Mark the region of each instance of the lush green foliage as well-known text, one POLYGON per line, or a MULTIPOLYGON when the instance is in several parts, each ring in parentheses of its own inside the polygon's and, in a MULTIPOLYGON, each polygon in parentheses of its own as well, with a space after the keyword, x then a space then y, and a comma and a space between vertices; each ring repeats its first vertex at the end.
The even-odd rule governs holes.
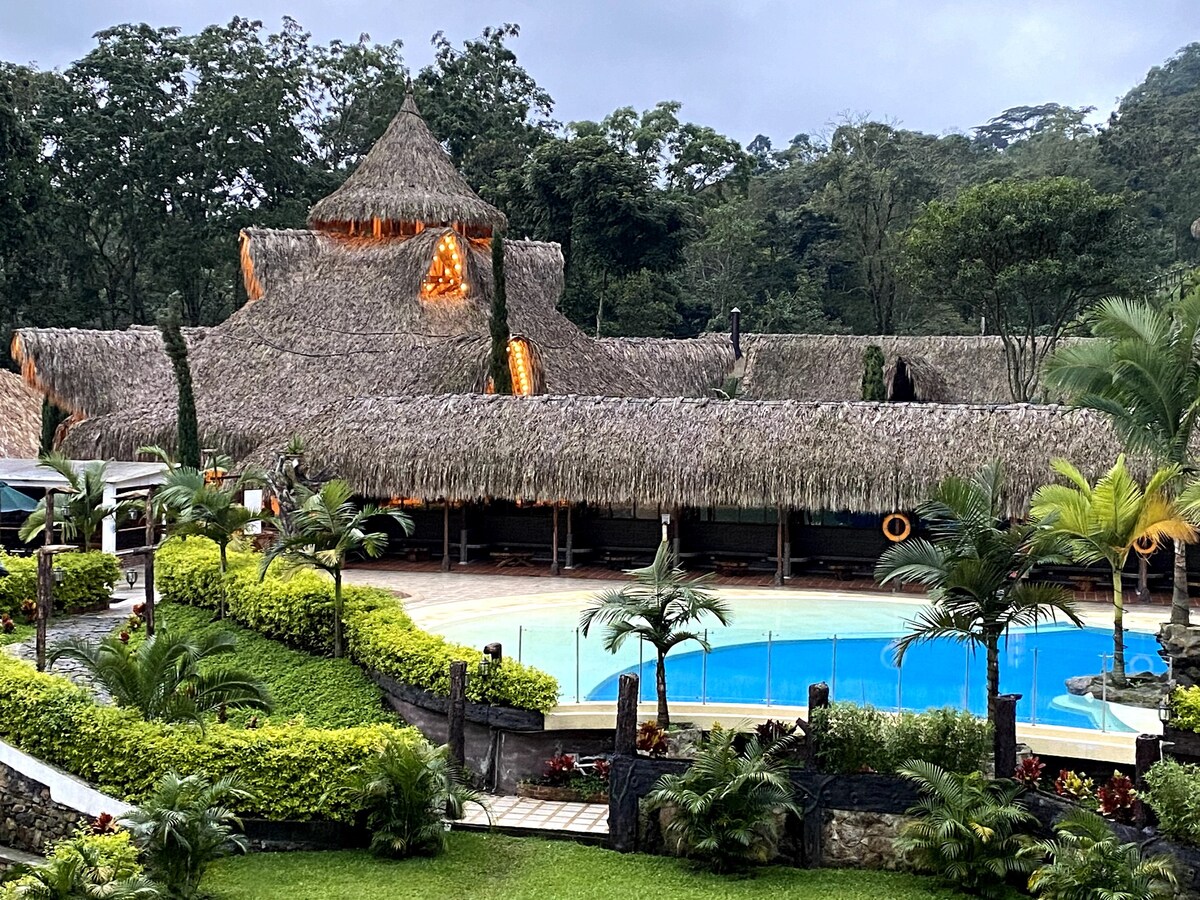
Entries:
POLYGON ((635 638, 654 648, 656 652, 657 723, 664 729, 670 726, 665 660, 670 651, 683 643, 696 642, 707 651, 711 647, 702 632, 695 629, 710 617, 722 625, 729 625, 729 608, 726 601, 704 589, 710 579, 706 576, 689 578, 672 553, 667 542, 663 539, 650 566, 630 570, 635 582, 621 588, 602 592, 581 615, 580 625, 586 637, 594 626, 604 626, 604 649, 616 653, 628 638, 635 638))
POLYGON ((985 897, 1003 897, 1008 893, 1004 883, 1010 875, 1032 871, 1034 862, 1019 852, 1027 842, 1019 830, 1036 820, 1015 801, 1021 789, 1016 783, 990 783, 978 772, 959 776, 928 762, 913 761, 900 772, 919 786, 922 795, 916 806, 908 811, 916 819, 904 827, 895 845, 920 869, 931 872, 961 887, 970 893, 985 897))
POLYGON ((271 711, 272 705, 264 684, 254 675, 226 665, 203 665, 206 661, 233 653, 236 637, 227 633, 182 634, 171 631, 165 624, 153 635, 135 645, 117 635, 109 635, 97 642, 75 638, 64 639, 53 646, 48 656, 50 666, 63 659, 69 659, 83 666, 93 680, 107 691, 118 706, 137 710, 146 721, 203 724, 203 715, 223 708, 271 711))
POLYGON ((179 458, 183 466, 196 469, 201 465, 201 451, 193 385, 188 355, 188 347, 182 333, 182 305, 180 296, 176 295, 169 300, 166 312, 159 324, 164 350, 171 363, 177 390, 177 433, 176 442, 179 458))
MULTIPOLYGON (((449 661, 467 660, 469 671, 476 671, 482 652, 450 643, 440 637, 416 629, 394 596, 383 590, 346 586, 344 615, 349 657, 368 670, 378 671, 398 680, 446 696, 449 690, 449 661)), ((316 573, 301 571, 284 578, 274 567, 260 583, 257 575, 260 556, 245 552, 231 552, 226 592, 230 616, 249 627, 298 648, 327 653, 332 641, 333 585, 316 573)), ((156 562, 156 583, 164 600, 214 609, 220 583, 218 551, 214 543, 191 537, 185 541, 168 540, 160 550, 156 562)), ((558 685, 552 677, 506 657, 500 666, 491 666, 486 677, 468 679, 468 697, 471 701, 545 711, 557 705, 558 685)))
POLYGON ((908 623, 909 632, 896 642, 897 665, 912 645, 947 638, 986 651, 988 718, 994 720, 994 705, 999 692, 999 639, 1009 628, 1035 626, 1060 615, 1081 627, 1069 590, 1029 579, 1036 565, 1058 556, 1060 540, 1032 523, 1004 522, 1004 475, 1000 462, 992 462, 969 479, 952 476, 942 481, 929 499, 917 511, 933 539, 915 538, 893 545, 883 553, 875 570, 878 582, 916 583, 928 589, 930 605, 908 623))
POLYGON ((466 784, 462 773, 451 764, 447 747, 436 747, 424 740, 392 743, 360 769, 350 788, 356 805, 366 812, 368 826, 372 832, 371 849, 376 855, 395 858, 425 855, 436 855, 446 848, 446 835, 443 818, 461 819, 467 803, 483 804, 482 796, 466 784))
POLYGON ((119 820, 129 830, 145 859, 148 873, 171 900, 190 900, 199 893, 201 879, 210 862, 235 852, 247 852, 248 843, 240 832, 242 822, 231 812, 231 808, 244 805, 254 798, 240 788, 236 776, 226 776, 213 781, 201 773, 182 777, 167 772, 157 783, 149 797, 119 820))
POLYGON ((1200 733, 1200 685, 1186 688, 1177 688, 1172 694, 1170 700, 1172 711, 1172 727, 1184 730, 1200 733))
POLYGON ((264 724, 298 722, 317 728, 339 728, 397 721, 395 715, 383 709, 381 690, 352 661, 332 659, 293 649, 227 619, 213 623, 207 610, 175 604, 159 604, 155 617, 174 632, 190 635, 218 631, 236 636, 236 645, 227 660, 230 666, 253 673, 263 681, 273 701, 273 709, 269 717, 253 711, 229 711, 228 720, 234 724, 243 724, 252 719, 264 724))
POLYGON ((1041 900, 1094 900, 1100 887, 1105 892, 1100 896, 1132 900, 1169 900, 1174 897, 1176 880, 1171 859, 1162 855, 1143 859, 1138 844, 1121 844, 1104 818, 1086 810, 1074 809, 1054 825, 1056 840, 1039 842, 1023 851, 1033 859, 1049 859, 1030 875, 1029 886, 1041 900))
POLYGON ((964 774, 977 771, 991 748, 991 730, 987 723, 967 713, 948 708, 917 713, 907 712, 892 716, 873 707, 838 702, 815 712, 811 721, 817 740, 819 767, 828 772, 853 773, 865 771, 894 772, 913 758, 936 764, 950 771, 964 774))
MULTIPOLYGON (((70 613, 107 604, 114 586, 121 578, 121 567, 116 557, 96 551, 75 553, 63 553, 55 557, 54 565, 63 570, 63 582, 54 586, 56 611, 70 613)), ((9 572, 8 576, 0 579, 0 613, 10 613, 15 619, 25 601, 36 601, 36 558, 0 554, 0 561, 9 572)))
POLYGON ((716 873, 725 873, 768 862, 774 857, 787 815, 802 815, 800 808, 793 802, 793 789, 786 768, 774 754, 786 750, 792 742, 788 740, 768 746, 752 736, 741 753, 734 747, 739 735, 732 728, 712 732, 685 773, 663 775, 647 798, 648 808, 662 810, 667 817, 664 830, 668 840, 678 845, 683 854, 701 861, 716 873))
POLYGON ((387 741, 412 739, 413 732, 384 725, 329 730, 297 726, 273 726, 251 729, 215 723, 202 730, 143 721, 133 710, 97 706, 87 692, 58 676, 38 673, 29 664, 0 653, 0 738, 117 796, 136 803, 149 795, 158 779, 168 771, 184 775, 203 771, 213 777, 236 773, 255 799, 240 812, 277 819, 331 818, 346 821, 355 813, 346 794, 352 770, 380 751, 387 741))
MULTIPOLYGON (((110 515, 116 516, 118 523, 137 509, 137 501, 121 500, 111 506, 104 501, 108 463, 101 461, 90 462, 77 471, 72 461, 61 452, 51 451, 41 457, 39 465, 57 474, 67 483, 67 487, 56 490, 54 497, 54 519, 55 543, 61 535, 62 540, 79 541, 83 551, 91 550, 94 538, 104 519, 110 515)), ((18 532, 22 540, 30 541, 45 531, 46 501, 44 497, 29 515, 18 532)))
POLYGON ((884 381, 884 373, 885 361, 882 349, 877 345, 872 344, 865 350, 863 363, 864 369, 862 377, 861 394, 861 400, 880 402, 887 400, 887 393, 884 381))
POLYGON ((7 874, 12 880, 0 887, 0 900, 118 900, 152 900, 161 896, 157 886, 144 876, 137 849, 132 843, 129 832, 96 835, 82 829, 71 837, 55 844, 43 864, 31 867, 18 867, 7 874))
POLYGON ((1153 765, 1145 777, 1146 788, 1141 797, 1153 810, 1158 817, 1160 830, 1168 836, 1195 845, 1200 845, 1200 766, 1180 763, 1168 758, 1153 765))
POLYGON ((962 896, 918 876, 896 873, 771 867, 756 871, 751 879, 732 879, 680 866, 677 860, 638 854, 622 854, 569 842, 506 837, 494 834, 451 833, 450 852, 433 859, 413 859, 402 862, 376 859, 365 852, 254 854, 221 861, 212 868, 203 885, 219 900, 294 900, 312 895, 316 885, 323 900, 596 900, 619 897, 641 900, 757 900, 766 896, 798 900, 954 900, 962 896))

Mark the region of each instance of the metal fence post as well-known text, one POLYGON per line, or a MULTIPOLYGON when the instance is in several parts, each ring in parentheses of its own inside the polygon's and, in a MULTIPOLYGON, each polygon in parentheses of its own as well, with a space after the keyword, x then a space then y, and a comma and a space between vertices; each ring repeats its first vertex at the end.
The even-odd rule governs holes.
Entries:
POLYGON ((772 633, 769 629, 767 637, 767 656, 766 679, 766 706, 771 707, 771 687, 772 665, 772 633))
POLYGON ((704 629, 704 639, 705 645, 702 649, 701 695, 701 703, 706 705, 707 699, 707 663, 709 650, 708 649, 708 630, 704 629))

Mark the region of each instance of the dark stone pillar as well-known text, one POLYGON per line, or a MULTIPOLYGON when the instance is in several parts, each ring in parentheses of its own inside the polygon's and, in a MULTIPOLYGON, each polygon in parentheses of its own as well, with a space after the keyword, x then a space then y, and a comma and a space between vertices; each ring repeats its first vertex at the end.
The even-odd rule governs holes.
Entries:
POLYGON ((639 802, 634 781, 636 754, 637 715, 641 681, 637 675, 627 673, 620 675, 614 748, 609 788, 609 833, 611 847, 620 852, 631 852, 637 849, 639 802))
POLYGON ((1011 778, 1017 766, 1016 716, 1016 705, 1022 694, 1001 694, 996 698, 994 732, 994 757, 995 777, 1000 778, 1011 778))
POLYGON ((466 661, 452 661, 450 665, 450 683, 448 717, 448 742, 452 762, 461 769, 465 764, 465 714, 466 700, 465 695, 467 671, 466 661))
POLYGON ((808 717, 809 727, 806 733, 806 760, 810 768, 815 768, 818 749, 818 738, 811 726, 814 712, 818 709, 830 706, 830 690, 828 684, 821 682, 820 683, 810 684, 808 690, 808 717))

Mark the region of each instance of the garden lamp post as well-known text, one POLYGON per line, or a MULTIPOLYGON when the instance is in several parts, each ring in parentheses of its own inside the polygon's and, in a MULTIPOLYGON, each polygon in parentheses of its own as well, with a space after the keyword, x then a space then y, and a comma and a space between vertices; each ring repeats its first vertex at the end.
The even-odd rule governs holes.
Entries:
POLYGON ((130 590, 133 590, 138 580, 138 573, 136 569, 130 568, 125 570, 125 579, 130 590))

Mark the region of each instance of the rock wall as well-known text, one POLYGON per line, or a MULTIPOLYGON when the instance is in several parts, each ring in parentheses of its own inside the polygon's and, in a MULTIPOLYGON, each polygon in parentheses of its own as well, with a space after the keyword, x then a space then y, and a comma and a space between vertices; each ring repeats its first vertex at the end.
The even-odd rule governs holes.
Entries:
POLYGON ((835 868, 851 868, 895 870, 901 866, 901 859, 894 847, 894 841, 909 817, 889 813, 852 810, 828 809, 824 811, 822 827, 822 865, 835 868))
POLYGON ((54 801, 49 787, 22 774, 6 764, 0 762, 0 844, 30 853, 43 854, 46 844, 70 835, 85 817, 81 813, 54 801))

